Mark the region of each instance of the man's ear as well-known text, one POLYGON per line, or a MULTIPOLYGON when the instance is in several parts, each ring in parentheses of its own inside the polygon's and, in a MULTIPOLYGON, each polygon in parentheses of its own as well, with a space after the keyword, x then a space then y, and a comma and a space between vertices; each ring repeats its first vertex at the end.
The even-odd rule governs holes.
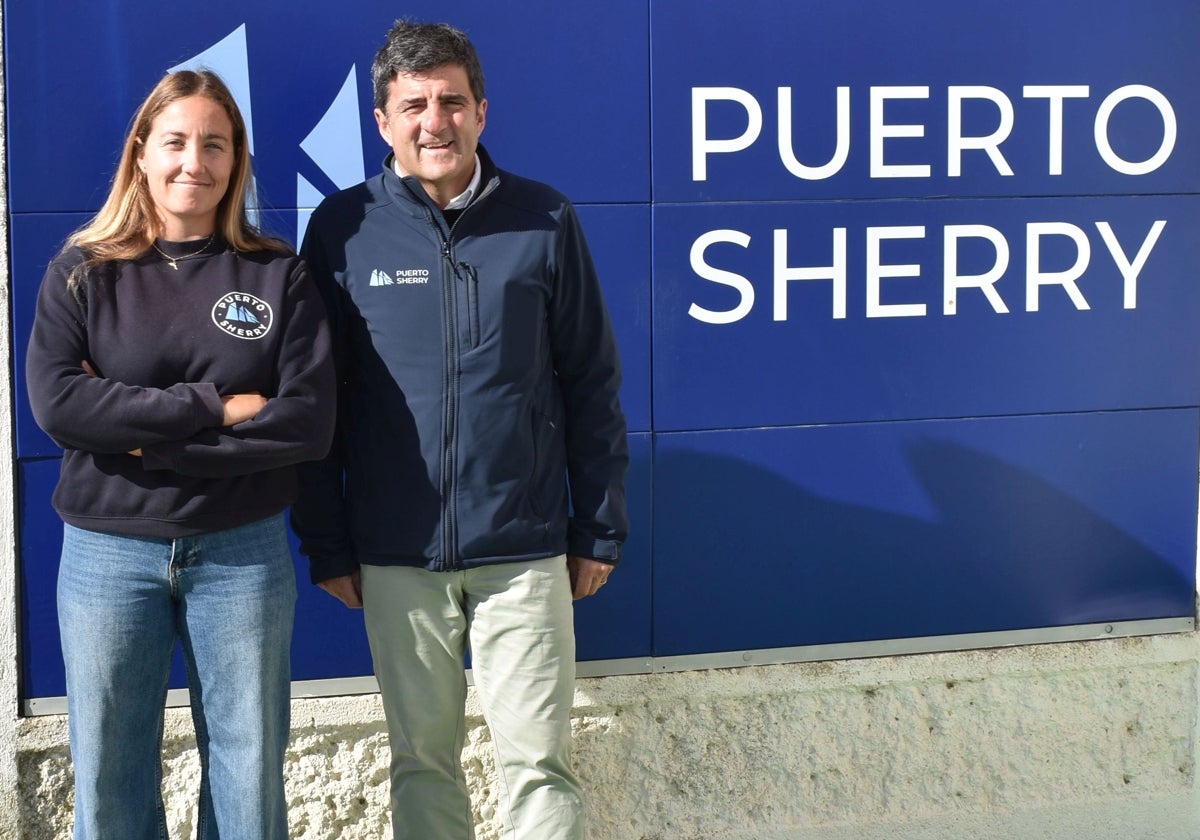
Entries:
POLYGON ((375 108, 373 112, 380 135, 390 148, 392 144, 390 125, 386 115, 381 109, 375 108))
POLYGON ((488 101, 484 99, 479 102, 477 112, 477 120, 479 127, 479 132, 481 135, 486 124, 486 114, 488 101))

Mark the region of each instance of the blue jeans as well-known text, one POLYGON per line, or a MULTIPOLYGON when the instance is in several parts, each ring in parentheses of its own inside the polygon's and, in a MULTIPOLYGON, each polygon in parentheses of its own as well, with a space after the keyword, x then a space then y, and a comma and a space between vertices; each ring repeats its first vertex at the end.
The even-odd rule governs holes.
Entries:
POLYGON ((294 571, 282 515, 224 531, 175 540, 106 534, 65 526, 58 590, 58 611, 66 673, 70 738, 75 777, 75 840, 167 840, 161 785, 161 750, 164 702, 175 640, 182 642, 201 767, 198 837, 202 840, 274 840, 287 837, 287 810, 281 773, 290 724, 290 646, 296 591, 294 571))

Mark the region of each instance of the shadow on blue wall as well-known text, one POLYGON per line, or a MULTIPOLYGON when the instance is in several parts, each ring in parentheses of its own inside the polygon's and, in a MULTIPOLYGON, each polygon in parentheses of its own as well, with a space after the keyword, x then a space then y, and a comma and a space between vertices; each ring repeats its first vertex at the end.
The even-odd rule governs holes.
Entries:
MULTIPOLYGON (((1178 553, 1167 557, 1039 475, 962 444, 925 439, 907 447, 907 459, 933 515, 916 516, 835 500, 809 491, 777 473, 734 458, 661 453, 656 462, 655 653, 661 655, 891 639, 1192 615, 1192 578, 1184 569, 1190 550, 1185 527, 1178 530, 1178 553)), ((1168 495, 1162 486, 1144 490, 1168 495)))

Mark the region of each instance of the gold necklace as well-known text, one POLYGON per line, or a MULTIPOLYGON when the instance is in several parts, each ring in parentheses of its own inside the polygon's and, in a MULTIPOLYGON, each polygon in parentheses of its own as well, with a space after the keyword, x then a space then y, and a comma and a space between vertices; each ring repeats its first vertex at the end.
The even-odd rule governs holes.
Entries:
POLYGON ((212 243, 215 236, 215 230, 205 241, 202 247, 193 252, 176 257, 173 257, 165 252, 152 242, 152 248, 161 255, 173 270, 178 270, 177 261, 185 260, 203 253, 212 243))

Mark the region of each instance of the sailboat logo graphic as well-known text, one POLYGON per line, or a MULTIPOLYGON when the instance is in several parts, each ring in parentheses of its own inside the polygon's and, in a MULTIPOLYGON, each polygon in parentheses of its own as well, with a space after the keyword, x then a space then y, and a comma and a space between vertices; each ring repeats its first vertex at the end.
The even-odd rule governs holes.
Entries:
MULTIPOLYGON (((296 231, 294 242, 302 243, 312 211, 327 194, 362 182, 365 178, 362 134, 360 127, 357 66, 352 63, 340 86, 332 85, 315 94, 321 99, 332 98, 324 114, 299 145, 312 165, 305 164, 305 173, 296 172, 296 231)), ((245 122, 247 147, 253 159, 255 152, 255 138, 249 67, 249 41, 244 22, 223 38, 189 59, 173 67, 169 71, 209 69, 216 71, 224 79, 241 111, 245 122)), ((247 196, 247 211, 252 223, 261 226, 256 183, 252 181, 247 196)))
POLYGON ((231 321, 239 321, 248 324, 256 325, 260 323, 259 319, 254 316, 243 304, 235 303, 227 307, 226 314, 226 318, 231 321))
POLYGON ((260 339, 269 332, 274 317, 270 305, 254 295, 238 292, 231 292, 222 296, 213 307, 212 318, 217 327, 234 337, 250 340, 260 339))

